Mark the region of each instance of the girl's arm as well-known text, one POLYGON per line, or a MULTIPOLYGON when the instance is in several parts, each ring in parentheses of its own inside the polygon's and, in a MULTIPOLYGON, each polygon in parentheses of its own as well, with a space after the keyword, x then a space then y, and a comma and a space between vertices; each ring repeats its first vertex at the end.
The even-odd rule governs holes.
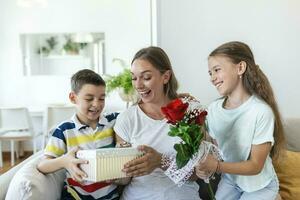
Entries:
POLYGON ((219 162, 219 166, 218 166, 218 162, 213 156, 209 155, 205 161, 201 163, 199 163, 199 165, 196 169, 196 170, 203 171, 214 171, 218 168, 218 171, 224 173, 232 174, 245 175, 256 175, 260 173, 264 166, 265 161, 271 149, 271 144, 272 143, 269 142, 258 145, 252 145, 249 160, 245 161, 237 162, 219 162))

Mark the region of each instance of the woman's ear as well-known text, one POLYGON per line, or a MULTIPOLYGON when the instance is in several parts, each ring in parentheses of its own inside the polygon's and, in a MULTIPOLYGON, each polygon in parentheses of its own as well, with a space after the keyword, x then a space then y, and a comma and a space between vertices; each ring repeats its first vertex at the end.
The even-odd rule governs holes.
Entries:
POLYGON ((76 104, 76 96, 75 92, 71 91, 69 94, 69 98, 72 103, 75 104, 76 104))
POLYGON ((163 83, 166 84, 169 82, 171 75, 171 70, 167 70, 163 75, 163 83))
POLYGON ((244 74, 247 68, 247 63, 245 61, 241 61, 238 65, 238 75, 240 76, 244 74))

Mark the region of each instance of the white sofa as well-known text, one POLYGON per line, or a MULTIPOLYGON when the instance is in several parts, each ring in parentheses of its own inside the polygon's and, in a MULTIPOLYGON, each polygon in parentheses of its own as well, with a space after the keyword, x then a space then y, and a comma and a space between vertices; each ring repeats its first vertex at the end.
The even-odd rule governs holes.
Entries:
MULTIPOLYGON (((41 174, 36 168, 36 164, 38 163, 42 156, 42 150, 27 159, 7 172, 0 176, 0 200, 4 199, 9 200, 29 199, 32 200, 39 199, 48 200, 52 200, 59 199, 65 176, 65 170, 61 170, 55 173, 50 174, 46 175, 41 174)), ((300 153, 300 118, 295 118, 291 119, 287 119, 285 122, 285 126, 287 143, 287 150, 295 152, 298 154, 300 153)), ((293 178, 297 177, 296 179, 300 181, 299 172, 298 174, 294 173, 293 178)), ((298 186, 293 184, 288 188, 295 187, 294 190, 298 191, 298 186)), ((299 195, 295 193, 289 196, 295 195, 299 195)), ((290 167, 298 167, 296 166, 287 166, 290 167)), ((276 199, 280 199, 279 197, 276 199)))
POLYGON ((43 151, 39 151, 5 173, 0 176, 0 200, 22 200, 27 199, 34 200, 38 200, 42 199, 47 200, 51 200, 60 199, 61 190, 63 186, 63 181, 65 177, 65 170, 61 170, 51 174, 45 175, 39 172, 36 168, 37 163, 39 162, 43 155, 43 151))

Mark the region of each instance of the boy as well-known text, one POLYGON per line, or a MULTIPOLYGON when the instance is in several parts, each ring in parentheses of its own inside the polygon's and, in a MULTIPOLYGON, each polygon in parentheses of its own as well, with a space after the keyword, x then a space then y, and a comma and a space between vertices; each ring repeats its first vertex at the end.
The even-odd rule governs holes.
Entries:
POLYGON ((75 156, 78 149, 93 149, 109 147, 114 147, 114 133, 112 128, 118 113, 115 113, 101 117, 100 116, 105 104, 105 83, 101 76, 91 70, 85 69, 79 71, 72 76, 71 81, 71 91, 69 95, 70 100, 76 107, 76 114, 69 120, 62 122, 54 131, 44 151, 45 157, 37 166, 38 170, 44 173, 50 173, 65 168, 67 171, 63 189, 61 199, 118 199, 117 185, 106 182, 91 183, 87 181, 83 181, 83 177, 87 176, 77 165, 88 162, 81 159, 77 159, 75 156))

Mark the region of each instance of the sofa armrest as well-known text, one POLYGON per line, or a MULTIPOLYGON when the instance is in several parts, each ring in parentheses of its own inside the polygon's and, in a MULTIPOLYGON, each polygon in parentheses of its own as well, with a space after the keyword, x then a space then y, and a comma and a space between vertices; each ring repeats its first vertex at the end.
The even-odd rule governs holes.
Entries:
POLYGON ((60 170, 54 173, 49 174, 45 175, 39 172, 36 167, 38 163, 42 158, 43 154, 41 154, 32 159, 28 162, 23 165, 17 172, 12 179, 9 185, 5 199, 8 200, 28 200, 26 199, 35 200, 40 199, 47 200, 51 200, 60 199, 61 191, 63 186, 63 182, 65 178, 65 170, 60 170))
POLYGON ((23 161, 6 172, 0 176, 0 186, 1 184, 0 191, 0 199, 4 199, 8 189, 10 183, 15 174, 21 169, 24 165, 32 160, 37 159, 42 156, 42 151, 40 151, 35 154, 34 154, 23 161))
POLYGON ((284 122, 285 135, 287 144, 287 148, 289 151, 300 152, 300 118, 286 118, 284 122))

